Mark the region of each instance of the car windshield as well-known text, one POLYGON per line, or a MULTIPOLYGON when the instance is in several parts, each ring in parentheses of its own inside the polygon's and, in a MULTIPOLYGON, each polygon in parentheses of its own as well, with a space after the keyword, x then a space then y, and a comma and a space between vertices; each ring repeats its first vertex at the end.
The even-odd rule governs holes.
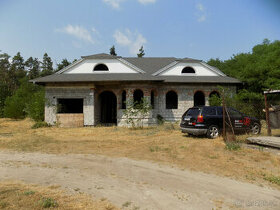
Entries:
POLYGON ((186 114, 188 116, 198 116, 200 111, 200 109, 198 108, 191 108, 193 109, 189 109, 186 114))

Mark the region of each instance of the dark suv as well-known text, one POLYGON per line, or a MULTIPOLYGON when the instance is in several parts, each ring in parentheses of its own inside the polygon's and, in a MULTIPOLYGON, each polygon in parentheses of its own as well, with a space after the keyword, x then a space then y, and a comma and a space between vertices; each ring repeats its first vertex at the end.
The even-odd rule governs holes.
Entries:
MULTIPOLYGON (((218 137, 222 130, 223 126, 223 108, 218 106, 203 106, 201 107, 194 107, 189 109, 183 114, 180 126, 183 133, 187 133, 193 135, 204 135, 206 134, 208 138, 214 138, 218 137)), ((233 126, 235 132, 251 132, 254 134, 259 134, 261 130, 261 126, 260 121, 256 118, 248 116, 232 108, 227 108, 227 111, 230 117, 232 126, 233 126)), ((226 121, 229 125, 230 124, 227 119, 226 121)))

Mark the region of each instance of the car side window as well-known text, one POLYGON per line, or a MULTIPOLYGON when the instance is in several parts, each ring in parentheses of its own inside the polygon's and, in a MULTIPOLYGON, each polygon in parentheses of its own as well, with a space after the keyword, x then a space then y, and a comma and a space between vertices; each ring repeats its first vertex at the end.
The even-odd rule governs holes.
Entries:
POLYGON ((222 115, 223 115, 223 108, 221 107, 222 108, 218 107, 217 110, 217 112, 219 116, 222 115))
POLYGON ((202 113, 202 115, 206 115, 213 116, 217 114, 216 109, 216 107, 204 107, 202 113))
POLYGON ((229 115, 235 117, 240 117, 241 118, 242 117, 241 113, 236 110, 232 109, 228 109, 229 115))

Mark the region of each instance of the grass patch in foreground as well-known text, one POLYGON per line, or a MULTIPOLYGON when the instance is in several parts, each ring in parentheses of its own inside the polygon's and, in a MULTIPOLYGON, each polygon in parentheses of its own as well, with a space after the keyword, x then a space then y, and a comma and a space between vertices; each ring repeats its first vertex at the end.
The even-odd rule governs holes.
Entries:
POLYGON ((280 186, 280 177, 275 176, 271 175, 272 176, 265 176, 264 179, 274 184, 276 184, 280 186))
POLYGON ((67 209, 71 210, 76 209, 98 209, 102 210, 113 209, 117 209, 106 200, 100 201, 93 201, 90 196, 83 194, 68 195, 63 191, 51 186, 49 187, 44 187, 36 185, 28 185, 21 182, 0 182, 0 209, 12 209, 23 210, 30 209, 34 210, 45 209, 67 209))
POLYGON ((230 151, 236 151, 241 149, 240 143, 238 142, 233 141, 229 142, 226 142, 225 148, 230 151))

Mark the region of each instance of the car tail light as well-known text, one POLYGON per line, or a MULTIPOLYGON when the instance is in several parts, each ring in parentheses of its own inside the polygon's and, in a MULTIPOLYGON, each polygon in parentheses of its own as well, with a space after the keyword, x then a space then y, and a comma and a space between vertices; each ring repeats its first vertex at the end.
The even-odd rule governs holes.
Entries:
POLYGON ((197 122, 203 122, 203 115, 198 115, 197 120, 197 122))

